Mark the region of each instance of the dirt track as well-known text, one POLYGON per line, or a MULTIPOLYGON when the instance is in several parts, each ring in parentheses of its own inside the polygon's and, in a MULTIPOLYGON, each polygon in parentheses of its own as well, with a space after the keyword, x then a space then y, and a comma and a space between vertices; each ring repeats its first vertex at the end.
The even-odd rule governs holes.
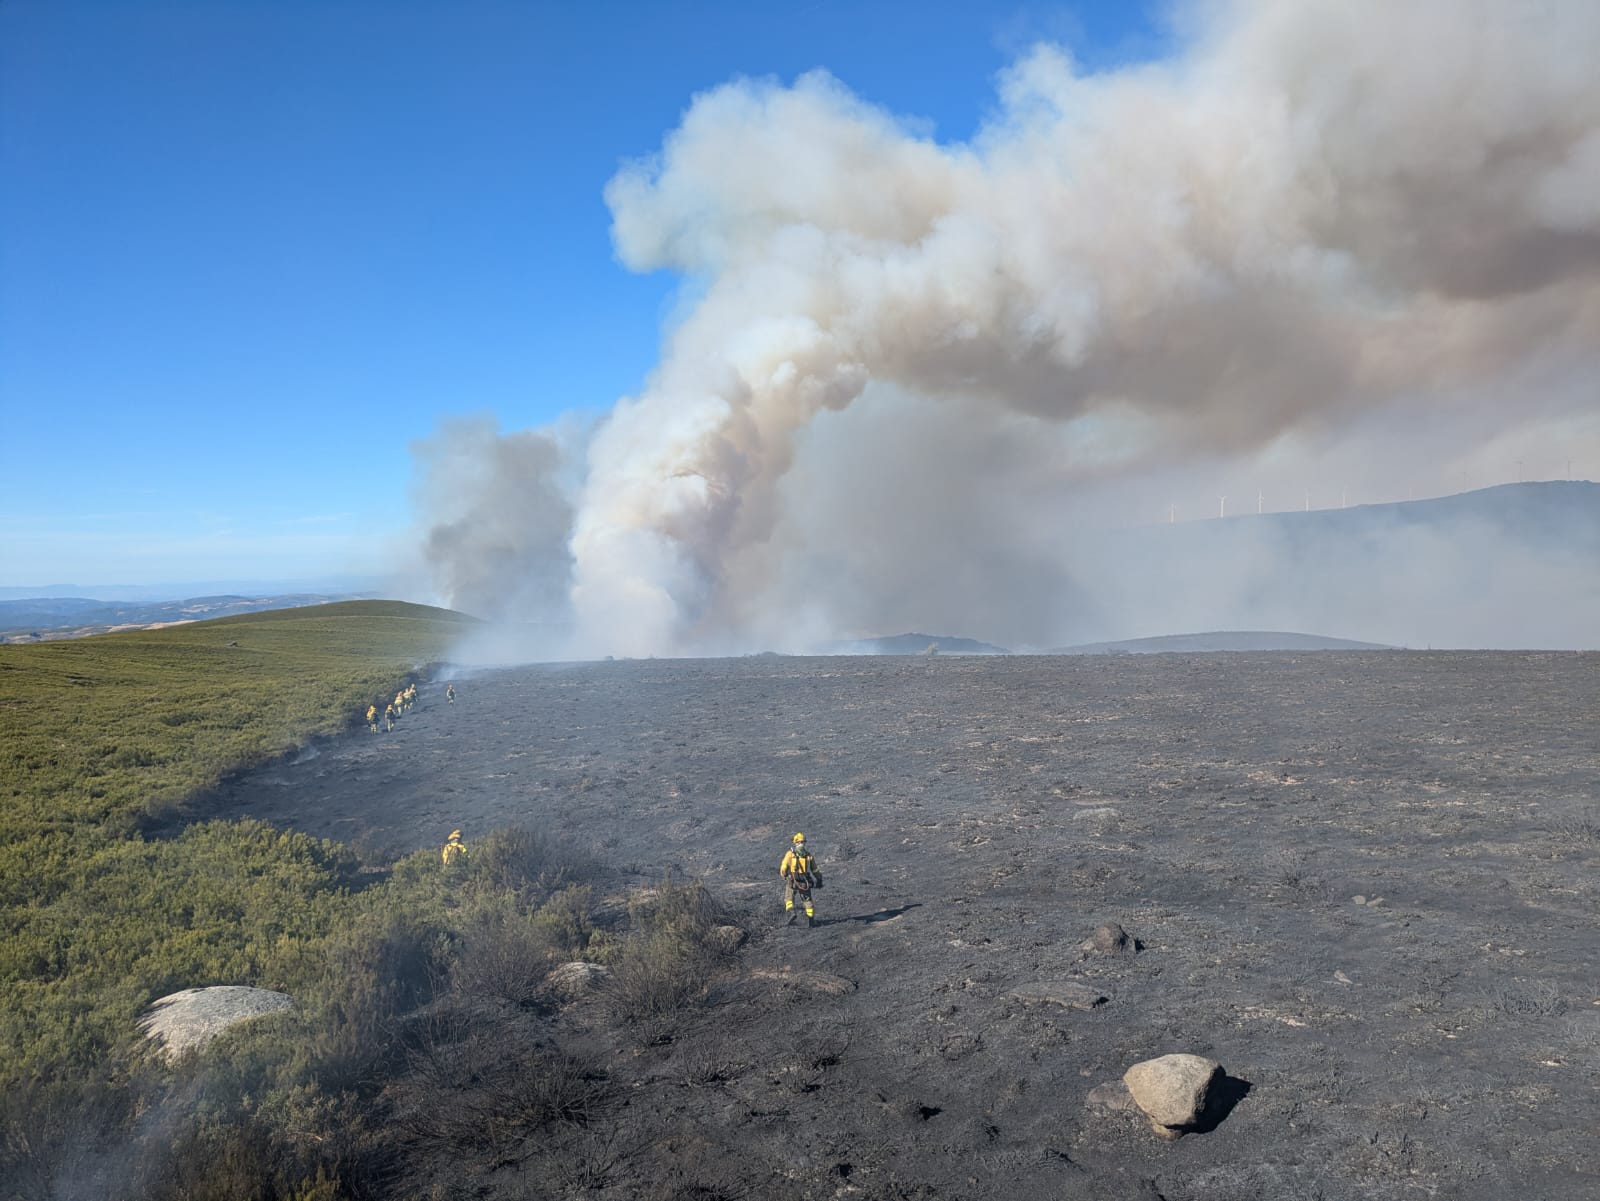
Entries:
POLYGON ((648 880, 669 865, 705 878, 753 935, 740 960, 748 986, 730 983, 695 1035, 638 1055, 632 1119, 655 1161, 708 1196, 761 1195, 778 1178, 792 1196, 1232 1199, 1443 1197, 1575 1201, 1600 1195, 1600 829, 1600 713, 1600 655, 1393 652, 1070 658, 649 661, 518 669, 458 680, 454 706, 435 684, 391 735, 354 735, 226 786, 218 807, 392 853, 438 845, 455 825, 472 837, 514 821, 560 828, 648 880), (1244 1095, 1214 1131, 1160 1143, 1133 1113, 1085 1104, 1091 1090, 1137 1061, 1177 1050, 1219 1059, 1244 1095), (782 927, 776 865, 793 830, 806 831, 825 874, 817 930, 782 927), (1081 957, 1078 943, 1110 920, 1144 943, 1140 954, 1081 957), (1109 999, 1085 1012, 1016 996, 1073 980, 1109 999), (855 984, 840 996, 808 990, 817 972, 855 984))

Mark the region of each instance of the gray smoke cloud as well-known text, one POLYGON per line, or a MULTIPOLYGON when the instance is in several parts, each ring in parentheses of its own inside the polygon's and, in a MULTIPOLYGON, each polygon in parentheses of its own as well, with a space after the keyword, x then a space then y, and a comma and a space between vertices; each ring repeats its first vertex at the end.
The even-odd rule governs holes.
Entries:
POLYGON ((573 654, 710 652, 790 645, 804 637, 928 627, 1040 646, 1096 624, 1115 596, 1101 594, 1082 554, 1081 527, 1138 481, 1148 493, 1248 471, 1282 490, 1361 433, 1370 462, 1414 478, 1422 446, 1436 457, 1433 476, 1512 449, 1527 429, 1591 456, 1600 448, 1592 391, 1600 328, 1600 5, 1506 0, 1245 0, 1186 9, 1186 47, 1172 60, 1086 76, 1060 47, 1039 46, 1000 76, 996 112, 970 144, 939 145, 817 71, 791 85, 742 79, 698 96, 656 159, 624 168, 606 189, 618 255, 634 270, 670 269, 696 281, 698 296, 641 394, 621 400, 588 441, 569 516, 536 481, 560 469, 531 451, 541 434, 480 442, 481 502, 434 526, 428 541, 452 596, 500 612, 570 603, 573 654))
POLYGON ((448 421, 435 437, 412 446, 419 470, 417 505, 432 518, 422 538, 422 557, 438 588, 457 608, 487 620, 550 623, 568 622, 572 562, 569 547, 573 510, 565 475, 572 456, 569 447, 556 431, 524 431, 502 435, 492 418, 448 421))

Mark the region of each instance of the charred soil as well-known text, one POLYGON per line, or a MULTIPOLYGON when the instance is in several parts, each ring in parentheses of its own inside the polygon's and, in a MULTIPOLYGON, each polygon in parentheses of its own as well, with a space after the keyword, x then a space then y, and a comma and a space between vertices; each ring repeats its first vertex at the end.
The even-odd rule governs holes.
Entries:
POLYGON ((311 756, 228 781, 208 806, 396 855, 517 822, 561 832, 647 883, 667 873, 702 880, 750 940, 706 968, 697 1004, 619 1032, 589 996, 551 1011, 546 1032, 585 1065, 568 1073, 584 1105, 561 1139, 483 1165, 486 1195, 661 1196, 927 1197, 1216 1198, 1591 1198, 1600 1190, 1600 875, 1600 655, 1389 652, 1073 658, 865 658, 626 662, 513 669, 458 680, 455 704, 434 684, 391 734, 342 737, 311 756), (1163 1142, 1112 1086, 1133 1063, 1176 1051, 1209 1056, 1227 1069, 1223 1108, 1187 1138, 1163 1142), (823 872, 816 928, 784 925, 777 864, 793 832, 805 831, 823 872), (1120 923, 1128 944, 1090 940, 1104 923, 1120 923))

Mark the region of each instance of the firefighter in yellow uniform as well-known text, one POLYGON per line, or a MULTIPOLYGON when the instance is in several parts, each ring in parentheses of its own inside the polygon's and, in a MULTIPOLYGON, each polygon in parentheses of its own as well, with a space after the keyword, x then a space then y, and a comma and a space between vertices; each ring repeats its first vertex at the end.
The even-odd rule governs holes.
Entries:
POLYGON ((374 733, 378 732, 377 718, 378 714, 375 705, 369 705, 366 715, 366 720, 369 730, 374 733))
POLYGON ((462 839, 462 833, 459 829, 451 832, 441 852, 443 865, 447 868, 460 864, 464 864, 467 854, 467 849, 462 839))
POLYGON ((408 709, 415 703, 417 696, 417 690, 414 683, 409 685, 405 691, 406 704, 408 709))
POLYGON ((792 839, 790 848, 781 861, 780 872, 786 883, 785 896, 785 908, 788 924, 792 925, 797 920, 796 903, 802 907, 809 928, 816 924, 812 896, 812 889, 822 884, 815 859, 807 849, 803 833, 796 833, 792 839))
POLYGON ((392 731, 396 714, 394 705, 391 704, 386 706, 384 714, 385 728, 386 732, 392 731))
POLYGON ((405 693, 402 691, 397 693, 393 703, 393 708, 397 716, 404 712, 405 704, 405 693))

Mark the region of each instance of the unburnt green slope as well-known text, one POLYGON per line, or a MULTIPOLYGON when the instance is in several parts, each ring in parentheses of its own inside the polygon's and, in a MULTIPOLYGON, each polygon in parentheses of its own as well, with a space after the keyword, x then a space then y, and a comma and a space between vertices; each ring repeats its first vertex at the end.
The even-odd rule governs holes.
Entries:
POLYGON ((207 823, 171 840, 145 839, 139 830, 233 770, 259 763, 356 724, 368 702, 381 701, 442 657, 472 620, 450 611, 396 602, 355 601, 45 644, 0 647, 0 1089, 68 1080, 102 1068, 128 1042, 139 1007, 164 991, 201 983, 248 982, 288 971, 346 913, 351 856, 338 846, 250 823, 207 823))

